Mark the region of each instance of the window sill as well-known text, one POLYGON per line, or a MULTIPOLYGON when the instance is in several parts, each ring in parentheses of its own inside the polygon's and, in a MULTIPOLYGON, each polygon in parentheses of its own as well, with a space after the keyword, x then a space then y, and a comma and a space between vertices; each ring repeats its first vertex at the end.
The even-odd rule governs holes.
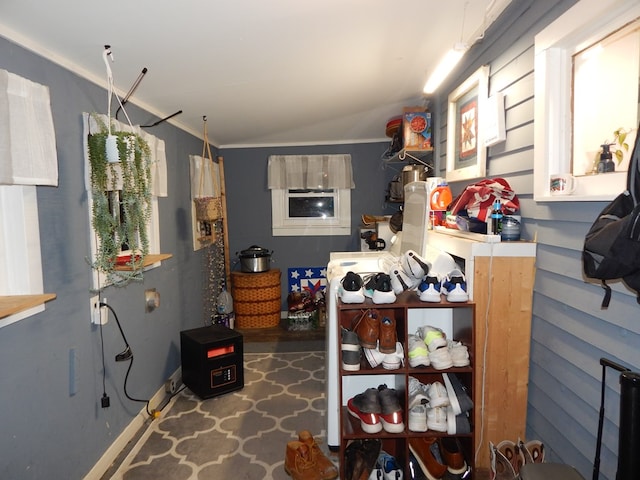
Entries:
MULTIPOLYGON (((172 254, 149 254, 145 256, 143 264, 143 268, 150 266, 154 264, 170 258, 172 257, 172 254)), ((120 271, 132 271, 132 267, 125 265, 120 265, 115 268, 115 270, 120 271)))
POLYGON ((56 298, 56 294, 39 294, 35 295, 22 295, 0 296, 0 318, 3 318, 43 304, 56 298))

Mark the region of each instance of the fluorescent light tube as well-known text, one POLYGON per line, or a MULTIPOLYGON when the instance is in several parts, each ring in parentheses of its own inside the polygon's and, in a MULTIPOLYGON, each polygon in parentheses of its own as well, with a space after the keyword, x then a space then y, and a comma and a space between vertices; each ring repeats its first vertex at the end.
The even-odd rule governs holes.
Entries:
POLYGON ((449 50, 440 62, 424 86, 423 93, 428 95, 434 93, 435 91, 458 63, 461 59, 466 51, 466 45, 461 43, 456 45, 450 50, 449 50))

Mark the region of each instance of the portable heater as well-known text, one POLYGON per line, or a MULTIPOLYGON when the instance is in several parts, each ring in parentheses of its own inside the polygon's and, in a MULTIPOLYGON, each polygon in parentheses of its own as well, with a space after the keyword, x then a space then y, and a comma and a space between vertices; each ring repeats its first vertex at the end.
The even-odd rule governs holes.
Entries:
POLYGON ((241 334, 222 325, 213 325, 209 326, 183 331, 180 334, 182 371, 182 382, 197 395, 204 399, 220 395, 243 388, 244 384, 243 365, 243 339, 241 334))

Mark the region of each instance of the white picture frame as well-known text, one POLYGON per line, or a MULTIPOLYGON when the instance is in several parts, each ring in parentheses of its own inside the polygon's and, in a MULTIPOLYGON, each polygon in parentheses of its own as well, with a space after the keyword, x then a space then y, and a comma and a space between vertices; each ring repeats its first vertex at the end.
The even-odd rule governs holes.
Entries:
POLYGON ((486 147, 484 139, 484 132, 481 124, 487 103, 489 75, 490 67, 485 65, 477 70, 448 96, 446 180, 450 182, 474 179, 484 177, 486 173, 486 147))

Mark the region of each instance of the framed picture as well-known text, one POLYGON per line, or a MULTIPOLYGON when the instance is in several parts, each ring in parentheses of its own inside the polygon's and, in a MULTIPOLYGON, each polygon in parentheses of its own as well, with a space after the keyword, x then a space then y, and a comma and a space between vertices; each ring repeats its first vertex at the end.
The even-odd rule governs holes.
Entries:
POLYGON ((482 66, 448 96, 447 140, 446 177, 448 182, 484 177, 486 173, 486 150, 481 123, 482 117, 486 108, 488 92, 489 66, 482 66))

